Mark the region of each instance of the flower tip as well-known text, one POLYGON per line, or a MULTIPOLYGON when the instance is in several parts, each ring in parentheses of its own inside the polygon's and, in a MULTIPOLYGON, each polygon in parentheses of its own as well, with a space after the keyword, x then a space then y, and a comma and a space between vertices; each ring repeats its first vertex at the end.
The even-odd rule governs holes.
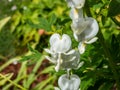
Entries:
POLYGON ((78 46, 79 53, 82 54, 85 52, 85 45, 86 47, 85 43, 81 43, 81 41, 78 46))
POLYGON ((84 63, 84 61, 83 61, 79 63, 78 68, 82 67, 84 63))
POLYGON ((85 41, 86 44, 91 44, 97 41, 98 39, 98 37, 95 37, 89 40, 90 41, 85 41))

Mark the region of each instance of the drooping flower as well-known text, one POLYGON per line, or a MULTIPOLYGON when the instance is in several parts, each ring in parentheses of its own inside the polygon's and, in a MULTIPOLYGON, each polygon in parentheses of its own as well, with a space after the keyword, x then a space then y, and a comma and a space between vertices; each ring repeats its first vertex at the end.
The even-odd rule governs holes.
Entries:
POLYGON ((73 31, 73 33, 77 34, 78 35, 82 33, 88 26, 90 23, 90 21, 88 20, 83 19, 85 18, 79 18, 78 20, 74 20, 71 25, 71 27, 73 31))
POLYGON ((85 17, 87 18, 79 18, 78 21, 73 21, 73 23, 71 25, 72 31, 73 29, 74 36, 76 40, 76 41, 80 42, 78 48, 81 54, 84 53, 85 49, 85 44, 90 44, 96 41, 97 39, 97 37, 94 37, 97 35, 99 28, 97 21, 93 18, 89 17, 85 17))
POLYGON ((75 74, 71 75, 70 76, 69 78, 67 74, 65 74, 61 76, 60 77, 58 80, 58 84, 61 89, 62 90, 78 90, 81 82, 80 78, 76 75, 75 74))
POLYGON ((71 69, 76 69, 80 67, 81 67, 81 66, 83 62, 81 64, 80 61, 80 56, 78 52, 79 51, 71 50, 71 40, 69 36, 65 34, 64 33, 62 37, 58 34, 53 34, 50 39, 50 49, 46 49, 44 50, 50 54, 50 56, 46 56, 47 59, 53 63, 56 64, 55 69, 57 71, 59 71, 60 67, 62 69, 69 69, 73 68, 71 69))
POLYGON ((73 30, 75 39, 79 42, 82 41, 87 41, 91 39, 97 35, 95 34, 97 34, 99 29, 97 21, 93 18, 89 17, 85 18, 86 19, 83 18, 78 20, 78 22, 73 22, 75 23, 71 25, 72 29, 73 30))
POLYGON ((72 7, 79 9, 83 7, 85 3, 85 0, 66 0, 66 2, 67 2, 69 7, 74 8, 72 7))

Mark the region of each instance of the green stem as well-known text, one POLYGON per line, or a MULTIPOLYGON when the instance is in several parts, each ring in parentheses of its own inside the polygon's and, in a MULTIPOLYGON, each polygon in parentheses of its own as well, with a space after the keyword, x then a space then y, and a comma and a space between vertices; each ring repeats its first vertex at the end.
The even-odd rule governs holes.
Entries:
POLYGON ((20 57, 18 56, 9 60, 4 64, 0 67, 0 71, 1 71, 9 65, 15 61, 19 61, 20 59, 20 57))
MULTIPOLYGON (((23 74, 26 69, 26 65, 27 61, 23 62, 22 61, 21 67, 18 74, 16 79, 12 81, 15 83, 17 83, 21 80, 27 77, 26 76, 26 75, 23 74)), ((3 89, 4 90, 8 90, 12 85, 12 83, 10 83, 6 85, 3 89)))
POLYGON ((29 89, 29 88, 32 83, 36 78, 36 76, 35 75, 42 63, 42 62, 45 58, 45 56, 43 54, 38 60, 32 71, 32 72, 29 76, 28 74, 28 78, 26 82, 25 83, 24 87, 28 89, 29 89))

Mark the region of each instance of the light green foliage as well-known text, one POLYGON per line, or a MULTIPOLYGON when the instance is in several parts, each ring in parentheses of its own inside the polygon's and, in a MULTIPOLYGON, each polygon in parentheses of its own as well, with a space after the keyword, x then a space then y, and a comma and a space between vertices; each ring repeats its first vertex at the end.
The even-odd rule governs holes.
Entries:
MULTIPOLYGON (((54 83, 56 85, 58 77, 66 72, 62 71, 56 73, 53 65, 49 64, 45 69, 40 72, 37 72, 45 59, 44 56, 46 53, 42 50, 49 46, 49 38, 51 34, 56 33, 63 34, 63 33, 67 34, 71 37, 72 41, 72 48, 76 48, 78 44, 73 37, 73 33, 70 26, 71 24, 71 20, 69 17, 69 9, 66 4, 65 0, 12 0, 12 2, 8 2, 8 0, 1 0, 0 7, 0 60, 6 61, 0 66, 0 86, 4 90, 10 90, 11 86, 15 90, 23 89, 26 90, 54 90, 54 83), (15 78, 11 81, 12 74, 8 74, 5 75, 1 74, 1 71, 5 69, 8 65, 12 64, 16 60, 21 64, 19 72, 15 78), (48 74, 47 78, 41 82, 37 83, 32 89, 31 86, 36 79, 43 74, 48 74), (32 65, 35 65, 30 73, 27 73, 27 69, 32 65), (39 35, 39 30, 43 30, 46 32, 42 35, 39 35), (18 8, 12 11, 11 9, 14 5, 18 8), (20 59, 16 58, 17 56, 22 58, 20 59)), ((81 79, 81 84, 80 86, 81 90, 112 90, 114 87, 120 89, 120 32, 120 0, 86 0, 86 3, 84 7, 84 14, 90 17, 94 17, 98 21, 99 25, 98 41, 91 45, 87 45, 86 50, 84 54, 80 56, 81 61, 85 62, 81 68, 77 70, 72 70, 71 74, 72 73, 77 74, 81 79)))
POLYGON ((0 80, 1 82, 0 82, 0 86, 4 85, 7 82, 7 79, 10 79, 12 77, 13 74, 6 74, 5 76, 4 75, 0 74, 0 80), (4 77, 2 77, 3 75, 4 77), (6 77, 6 78, 3 78, 6 77))

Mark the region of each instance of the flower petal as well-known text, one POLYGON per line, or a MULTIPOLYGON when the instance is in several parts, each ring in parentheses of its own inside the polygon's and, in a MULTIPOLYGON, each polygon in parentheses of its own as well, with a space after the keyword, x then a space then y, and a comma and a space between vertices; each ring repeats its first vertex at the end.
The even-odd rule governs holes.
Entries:
POLYGON ((68 51, 70 52, 64 53, 66 55, 74 54, 75 52, 74 48, 73 50, 68 51))
POLYGON ((69 7, 74 7, 78 9, 83 7, 85 3, 85 0, 66 0, 68 4, 69 7))
POLYGON ((75 51, 75 52, 69 55, 62 54, 61 56, 63 61, 62 60, 61 67, 61 68, 66 70, 67 69, 74 69, 78 67, 80 60, 80 55, 78 51, 75 51))
POLYGON ((60 40, 60 35, 56 33, 51 36, 49 41, 51 46, 59 40, 60 40))
POLYGON ((51 50, 47 49, 43 49, 46 50, 44 51, 50 54, 54 54, 51 50))
POLYGON ((81 61, 76 69, 78 69, 83 66, 84 62, 83 60, 82 63, 81 61))
POLYGON ((71 42, 72 44, 71 39, 67 34, 63 34, 61 42, 62 50, 63 52, 67 52, 71 47, 71 42))
POLYGON ((73 22, 72 26, 71 26, 74 33, 74 36, 76 40, 80 42, 81 41, 86 41, 91 39, 97 35, 95 34, 97 34, 99 29, 97 21, 93 18, 89 17, 85 18, 85 23, 84 20, 80 19, 79 18, 78 24, 76 21, 75 25, 73 22))
POLYGON ((66 34, 63 34, 63 36, 61 38, 59 34, 56 34, 52 36, 50 40, 51 44, 51 50, 56 53, 64 53, 68 51, 71 47, 71 41, 70 37, 66 34))
POLYGON ((76 20, 80 19, 78 18, 83 18, 83 10, 81 9, 71 8, 70 13, 70 18, 75 21, 76 20))
POLYGON ((85 41, 86 44, 90 44, 96 42, 98 38, 99 37, 95 37, 89 40, 90 41, 85 41))
POLYGON ((73 0, 65 0, 68 4, 69 7, 74 7, 73 2, 73 0))
MULTIPOLYGON (((96 36, 98 32, 99 28, 97 21, 93 18, 89 17, 85 19, 88 20, 90 22, 86 29, 85 29, 83 33, 85 34, 85 40, 88 39, 88 40, 96 36)), ((81 34, 82 34, 82 33, 81 32, 81 34)))
POLYGON ((82 42, 80 42, 78 46, 78 47, 80 54, 83 54, 85 51, 85 44, 82 42))
POLYGON ((78 8, 78 9, 83 7, 85 3, 85 0, 73 0, 73 3, 76 8, 78 8))
POLYGON ((53 63, 57 63, 55 62, 57 61, 52 58, 48 56, 45 56, 46 59, 53 63))
POLYGON ((61 76, 60 77, 58 80, 58 84, 61 89, 62 90, 78 90, 79 87, 81 82, 80 78, 76 75, 74 74, 70 75, 70 76, 69 78, 67 74, 64 74, 61 76))
POLYGON ((54 90, 60 90, 60 88, 56 87, 54 87, 54 90))
POLYGON ((77 20, 72 22, 71 27, 74 33, 78 35, 80 35, 87 27, 90 23, 90 21, 83 19, 85 18, 80 18, 77 20))

